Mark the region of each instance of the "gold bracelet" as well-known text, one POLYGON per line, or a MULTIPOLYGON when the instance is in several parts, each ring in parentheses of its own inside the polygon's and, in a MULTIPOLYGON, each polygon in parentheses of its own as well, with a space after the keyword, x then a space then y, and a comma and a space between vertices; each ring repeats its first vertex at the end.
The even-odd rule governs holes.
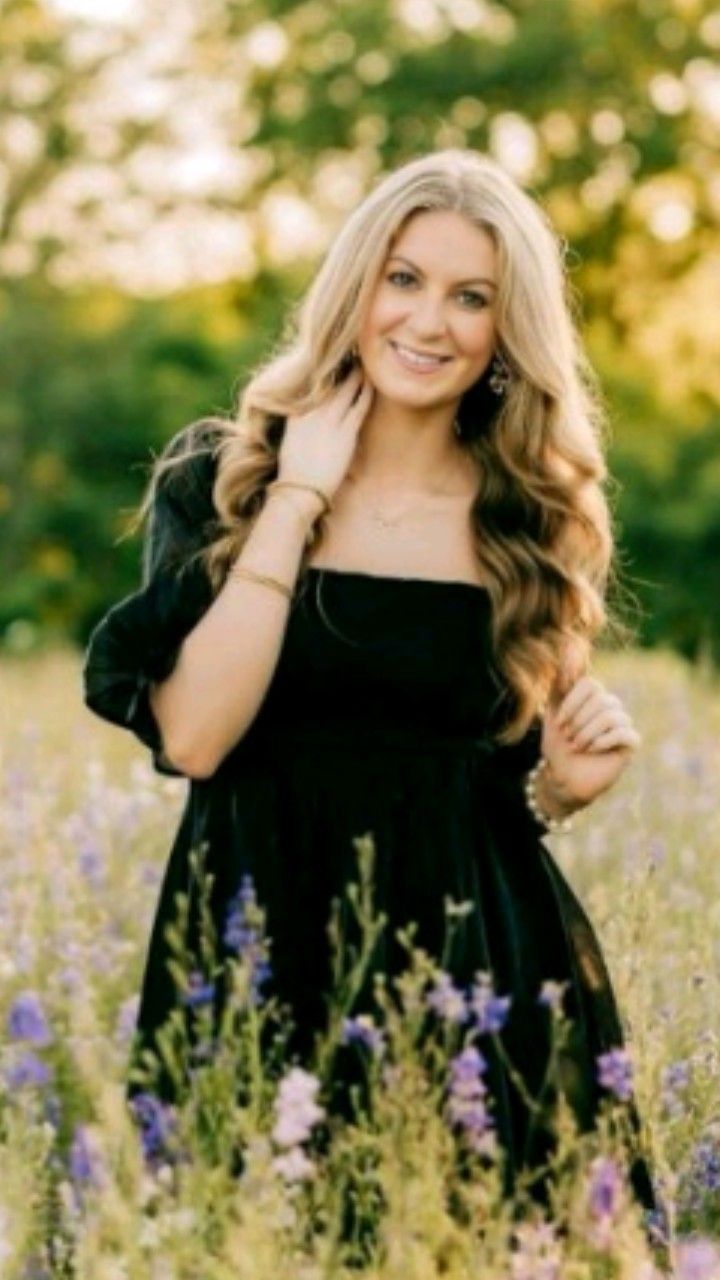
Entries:
POLYGON ((293 589, 276 579, 267 575, 261 574, 235 563, 228 574, 226 581, 231 581, 236 578, 244 578, 264 584, 273 587, 287 597, 291 599, 293 595, 293 589))
MULTIPOLYGON (((308 525, 308 512, 299 505, 295 503, 290 494, 286 493, 280 493, 281 497, 286 498, 289 504, 301 522, 304 528, 308 525)), ((310 523, 308 533, 308 537, 312 538, 312 526, 318 517, 314 517, 310 523)))
POLYGON ((322 489, 312 485, 300 482, 276 479, 266 486, 266 491, 268 492, 282 488, 295 488, 308 490, 320 497, 323 503, 323 510, 318 514, 323 515, 331 509, 331 502, 322 489))

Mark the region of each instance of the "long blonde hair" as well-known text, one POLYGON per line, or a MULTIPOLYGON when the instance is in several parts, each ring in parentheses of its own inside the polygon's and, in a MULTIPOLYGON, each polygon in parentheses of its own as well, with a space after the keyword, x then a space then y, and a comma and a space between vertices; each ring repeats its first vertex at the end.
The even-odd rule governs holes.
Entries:
MULTIPOLYGON (((496 412, 483 420, 470 391, 462 398, 458 415, 478 466, 478 490, 472 513, 476 551, 491 598, 493 655, 510 708, 497 740, 507 744, 520 740, 548 698, 560 669, 570 662, 574 679, 588 667, 593 641, 610 621, 605 601, 613 553, 612 522, 603 486, 608 477, 603 452, 605 420, 598 384, 579 340, 564 263, 563 246, 540 206, 493 160, 474 151, 453 148, 432 152, 401 166, 379 182, 341 227, 303 298, 291 311, 278 346, 256 370, 242 391, 233 417, 218 420, 217 468, 212 497, 221 533, 201 550, 205 566, 216 591, 245 541, 264 501, 266 484, 275 477, 285 416, 307 412, 326 398, 349 367, 348 359, 387 256, 409 217, 424 210, 455 210, 493 238, 499 265, 496 344, 511 368, 511 383, 496 412)), ((186 451, 158 459, 139 516, 147 514, 160 474, 187 459, 186 451)), ((325 516, 318 521, 300 560, 299 583, 327 528, 325 516)))

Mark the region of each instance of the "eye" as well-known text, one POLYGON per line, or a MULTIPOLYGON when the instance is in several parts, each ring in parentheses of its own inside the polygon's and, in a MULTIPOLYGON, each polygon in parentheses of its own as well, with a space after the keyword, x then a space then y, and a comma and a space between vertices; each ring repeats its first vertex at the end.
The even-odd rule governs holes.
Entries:
POLYGON ((473 307, 478 306, 488 306, 488 300, 485 296, 470 290, 463 290, 461 294, 474 300, 473 307))
POLYGON ((406 279, 413 280, 414 278, 410 273, 402 270, 397 270, 388 274, 387 278, 389 282, 393 283, 397 281, 398 277, 405 277, 406 279))

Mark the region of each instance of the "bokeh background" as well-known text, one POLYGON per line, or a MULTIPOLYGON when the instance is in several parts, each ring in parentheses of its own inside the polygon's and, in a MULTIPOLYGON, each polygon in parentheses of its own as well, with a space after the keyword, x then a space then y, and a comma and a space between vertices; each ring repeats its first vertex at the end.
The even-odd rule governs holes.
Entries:
POLYGON ((139 538, 127 534, 153 456, 176 430, 196 416, 229 409, 252 365, 278 338, 286 311, 303 290, 335 229, 383 171, 427 149, 456 144, 490 152, 541 200, 567 244, 573 290, 590 354, 602 378, 612 422, 610 459, 624 579, 637 601, 634 620, 642 646, 668 646, 691 660, 716 661, 720 644, 720 278, 720 10, 708 0, 397 0, 305 0, 182 0, 5 0, 0 17, 0 539, 0 652, 20 655, 60 643, 78 648, 109 604, 138 586, 139 538))

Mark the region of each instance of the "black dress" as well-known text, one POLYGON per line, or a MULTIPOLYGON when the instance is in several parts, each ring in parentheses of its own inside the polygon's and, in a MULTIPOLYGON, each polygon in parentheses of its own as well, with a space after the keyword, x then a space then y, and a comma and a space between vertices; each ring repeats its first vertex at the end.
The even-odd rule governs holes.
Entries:
MULTIPOLYGON (((312 567, 292 602, 279 661, 263 704, 248 731, 209 779, 190 781, 185 809, 171 851, 148 950, 138 1022, 138 1044, 149 1046, 177 997, 166 963, 165 925, 175 913, 175 895, 189 886, 189 851, 204 844, 207 870, 214 874, 213 909, 218 925, 245 872, 252 874, 272 942, 272 976, 264 990, 290 1004, 296 1028, 290 1048, 302 1056, 325 1017, 329 970, 327 928, 331 902, 357 874, 355 837, 372 832, 376 843, 375 902, 388 916, 371 968, 391 974, 408 962, 394 930, 415 921, 415 943, 439 958, 445 936, 444 898, 473 904, 457 930, 446 967, 458 984, 470 984, 478 970, 491 972, 496 992, 513 997, 502 1039, 534 1096, 539 1090, 547 1059, 550 1018, 537 996, 545 978, 569 983, 564 1006, 574 1025, 565 1087, 582 1129, 590 1129, 603 1091, 597 1083, 596 1056, 624 1042, 609 975, 592 925, 543 841, 545 830, 527 810, 521 779, 540 754, 540 722, 516 746, 500 748, 492 740, 500 688, 490 655, 490 595, 475 584, 312 567)), ((130 729, 151 749, 156 770, 171 775, 148 699, 149 684, 170 674, 183 639, 212 601, 212 590, 199 561, 188 559, 212 533, 213 429, 200 422, 174 438, 172 452, 189 431, 205 450, 163 480, 151 514, 140 590, 109 609, 90 636, 84 668, 84 700, 98 715, 130 729)), ((541 1162, 547 1139, 539 1129, 525 1152, 528 1115, 492 1046, 483 1042, 498 1135, 507 1153, 507 1187, 521 1165, 541 1162)), ((634 1152, 631 1175, 637 1196, 648 1209, 656 1206, 644 1159, 634 1152)), ((172 1097, 170 1081, 159 1079, 158 1091, 172 1097)))

